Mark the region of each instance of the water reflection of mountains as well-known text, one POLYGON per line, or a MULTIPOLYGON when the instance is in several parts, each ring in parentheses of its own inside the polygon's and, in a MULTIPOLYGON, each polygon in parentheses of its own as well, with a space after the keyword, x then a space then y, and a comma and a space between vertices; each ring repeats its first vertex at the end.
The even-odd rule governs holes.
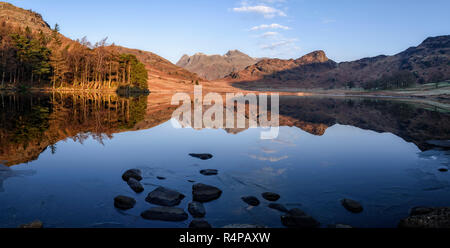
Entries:
MULTIPOLYGON (((137 130, 148 129, 169 121, 176 106, 170 105, 171 95, 165 94, 125 98, 114 95, 86 94, 30 94, 24 95, 11 94, 1 95, 0 110, 0 163, 10 166, 36 160, 41 153, 47 149, 56 152, 55 143, 69 138, 82 144, 89 136, 101 143, 106 139, 112 138, 114 133, 137 130)), ((327 128, 335 124, 349 125, 378 132, 389 132, 401 137, 406 141, 415 143, 422 151, 431 147, 427 144, 427 140, 448 140, 450 135, 450 115, 422 105, 395 101, 367 99, 327 98, 280 96, 280 126, 296 127, 315 135, 323 135, 327 128)), ((225 129, 230 133, 236 133, 243 130, 225 129)))

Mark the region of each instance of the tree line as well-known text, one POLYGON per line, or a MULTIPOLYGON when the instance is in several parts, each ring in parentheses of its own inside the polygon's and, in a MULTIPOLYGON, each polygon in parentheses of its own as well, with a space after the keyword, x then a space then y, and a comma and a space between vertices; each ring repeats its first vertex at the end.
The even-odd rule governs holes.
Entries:
POLYGON ((29 27, 22 29, 3 22, 0 26, 0 73, 1 87, 20 87, 20 86, 62 88, 97 89, 125 88, 135 90, 147 90, 148 75, 144 65, 134 55, 119 53, 116 46, 106 44, 106 38, 92 45, 86 38, 74 41, 66 39, 59 34, 59 25, 55 25, 51 32, 33 31, 29 27))

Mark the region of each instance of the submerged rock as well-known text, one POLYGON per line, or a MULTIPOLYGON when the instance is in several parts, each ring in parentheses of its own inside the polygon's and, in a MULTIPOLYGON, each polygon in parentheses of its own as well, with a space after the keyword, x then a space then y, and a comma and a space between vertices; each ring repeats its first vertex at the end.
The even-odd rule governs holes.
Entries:
POLYGON ((23 224, 19 226, 19 228, 32 229, 37 229, 45 227, 43 226, 43 222, 40 221, 40 220, 36 220, 32 222, 27 224, 23 224))
POLYGON ((316 228, 320 226, 320 223, 310 216, 301 210, 297 208, 296 208, 289 210, 289 211, 286 215, 282 215, 281 217, 281 221, 284 226, 292 228, 316 228))
POLYGON ((354 200, 350 199, 343 199, 342 201, 341 199, 341 204, 349 211, 353 213, 359 213, 363 211, 363 209, 362 205, 358 202, 354 200))
POLYGON ((206 154, 202 154, 190 153, 189 155, 192 157, 198 158, 202 160, 208 160, 213 158, 213 155, 205 153, 206 154))
POLYGON ((216 175, 218 174, 218 170, 214 169, 203 169, 205 170, 201 170, 200 173, 203 175, 207 176, 216 175))
POLYGON ((140 193, 144 191, 144 188, 141 183, 137 180, 133 178, 130 178, 127 182, 131 189, 137 193, 140 193))
POLYGON ((114 206, 119 209, 126 210, 130 209, 134 207, 136 203, 136 200, 133 198, 125 196, 118 196, 114 198, 114 206))
POLYGON ((195 218, 201 218, 205 216, 206 215, 206 211, 202 203, 198 202, 191 202, 190 204, 189 202, 188 209, 189 213, 195 218))
POLYGON ((155 177, 159 180, 166 180, 166 178, 161 176, 160 176, 155 177))
POLYGON ((448 168, 446 167, 442 167, 438 169, 440 172, 448 172, 448 168))
POLYGON ((133 178, 137 180, 137 181, 141 181, 143 179, 142 176, 142 172, 138 169, 129 169, 131 170, 127 170, 122 176, 122 179, 127 182, 128 182, 130 178, 133 178))
POLYGON ((268 206, 269 208, 277 210, 281 212, 287 213, 289 211, 284 205, 276 203, 270 203, 268 206))
POLYGON ((188 219, 188 215, 184 210, 180 208, 168 207, 156 207, 145 211, 141 213, 141 217, 148 220, 153 220, 172 221, 183 221, 188 219))
POLYGON ((264 192, 266 193, 262 193, 262 197, 267 200, 270 201, 276 201, 280 199, 280 195, 279 195, 275 193, 269 192, 264 192))
POLYGON ((450 140, 430 140, 426 142, 428 143, 426 144, 432 145, 438 147, 444 148, 446 149, 450 149, 450 140))
POLYGON ((164 187, 158 187, 153 191, 149 193, 145 200, 150 203, 158 205, 172 207, 180 204, 181 200, 182 200, 186 197, 184 195, 174 190, 169 189, 164 187))
POLYGON ((251 206, 257 206, 261 203, 260 202, 256 197, 252 196, 246 196, 241 198, 244 202, 251 206))
POLYGON ((411 212, 412 215, 400 221, 398 227, 403 228, 443 228, 447 229, 450 228, 450 207, 432 208, 426 208, 421 207, 415 209, 417 210, 411 212))
POLYGON ((199 202, 208 202, 217 199, 221 196, 222 192, 221 190, 216 187, 199 183, 198 184, 194 184, 192 188, 193 200, 199 202))
POLYGON ((213 227, 208 223, 208 222, 204 220, 194 219, 194 221, 193 219, 189 225, 189 228, 200 229, 209 229, 213 227))

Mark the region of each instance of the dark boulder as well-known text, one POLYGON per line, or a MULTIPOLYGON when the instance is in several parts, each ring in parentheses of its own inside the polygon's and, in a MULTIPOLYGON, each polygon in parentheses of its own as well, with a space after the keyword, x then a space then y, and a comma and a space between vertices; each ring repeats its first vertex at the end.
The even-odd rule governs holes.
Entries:
POLYGON ((189 155, 192 157, 201 159, 202 160, 208 160, 213 158, 213 155, 209 154, 202 154, 190 153, 189 155))
POLYGON ((219 198, 221 196, 222 192, 221 190, 216 187, 199 183, 195 184, 194 184, 192 188, 193 200, 199 202, 207 202, 212 201, 219 198))
POLYGON ((257 206, 261 203, 260 202, 256 197, 252 196, 246 196, 241 198, 244 202, 251 206, 257 206))
POLYGON ((122 176, 122 179, 127 182, 131 178, 137 179, 135 180, 140 181, 144 178, 142 178, 142 174, 140 170, 138 169, 129 169, 131 170, 127 170, 122 176))
POLYGON ((275 193, 269 192, 264 192, 266 193, 262 193, 262 197, 267 200, 270 201, 276 201, 280 199, 280 195, 279 195, 275 193))
POLYGON ((203 169, 205 170, 201 170, 200 173, 203 175, 207 176, 216 175, 218 174, 218 170, 214 169, 203 169))
POLYGON ((188 219, 188 215, 184 210, 180 208, 168 207, 156 207, 145 211, 141 213, 141 217, 148 220, 152 220, 171 221, 183 221, 188 219))
POLYGON ((171 207, 174 206, 179 205, 181 201, 185 198, 185 196, 177 191, 162 187, 159 187, 149 193, 145 200, 150 203, 158 205, 171 207))
POLYGON ((136 203, 136 200, 133 198, 125 196, 118 196, 114 198, 114 206, 119 209, 126 210, 130 209, 134 207, 136 203))
POLYGON ((131 189, 137 193, 140 193, 144 191, 144 188, 141 183, 137 180, 133 178, 130 178, 127 182, 131 189))
POLYGON ((363 211, 363 209, 362 205, 358 202, 354 200, 350 199, 343 199, 342 201, 341 199, 341 204, 349 211, 353 213, 359 213, 363 211))

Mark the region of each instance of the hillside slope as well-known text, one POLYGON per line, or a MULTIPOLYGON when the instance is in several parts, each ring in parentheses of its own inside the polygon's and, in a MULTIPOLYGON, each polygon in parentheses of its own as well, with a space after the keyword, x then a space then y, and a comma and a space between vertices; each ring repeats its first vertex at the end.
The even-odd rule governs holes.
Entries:
MULTIPOLYGON (((143 63, 144 63, 149 75, 149 87, 151 91, 152 89, 151 85, 152 81, 166 81, 175 84, 175 85, 181 83, 184 85, 191 85, 195 83, 195 81, 204 81, 199 76, 175 65, 169 61, 153 53, 145 51, 112 45, 119 53, 133 54, 143 63)), ((26 10, 5 2, 0 2, 0 23, 5 23, 23 29, 29 28, 34 33, 38 33, 41 31, 46 34, 52 34, 52 29, 49 24, 44 21, 41 15, 30 10, 26 10)), ((62 43, 61 48, 67 49, 69 51, 75 47, 80 45, 80 41, 75 41, 59 33, 62 43)), ((92 46, 83 43, 82 45, 92 48, 92 46)))
MULTIPOLYGON (((417 47, 412 47, 402 52, 392 56, 381 55, 376 57, 364 58, 356 61, 337 63, 331 60, 327 60, 324 52, 313 52, 322 56, 322 60, 311 60, 305 64, 297 63, 298 60, 280 60, 276 59, 264 60, 237 73, 230 74, 227 79, 232 82, 238 82, 233 85, 240 88, 251 89, 264 87, 273 88, 318 88, 329 89, 347 87, 366 87, 370 88, 381 87, 395 87, 391 83, 403 86, 403 84, 436 82, 450 79, 450 35, 428 38, 417 47)), ((306 57, 311 57, 309 53, 306 57)))

